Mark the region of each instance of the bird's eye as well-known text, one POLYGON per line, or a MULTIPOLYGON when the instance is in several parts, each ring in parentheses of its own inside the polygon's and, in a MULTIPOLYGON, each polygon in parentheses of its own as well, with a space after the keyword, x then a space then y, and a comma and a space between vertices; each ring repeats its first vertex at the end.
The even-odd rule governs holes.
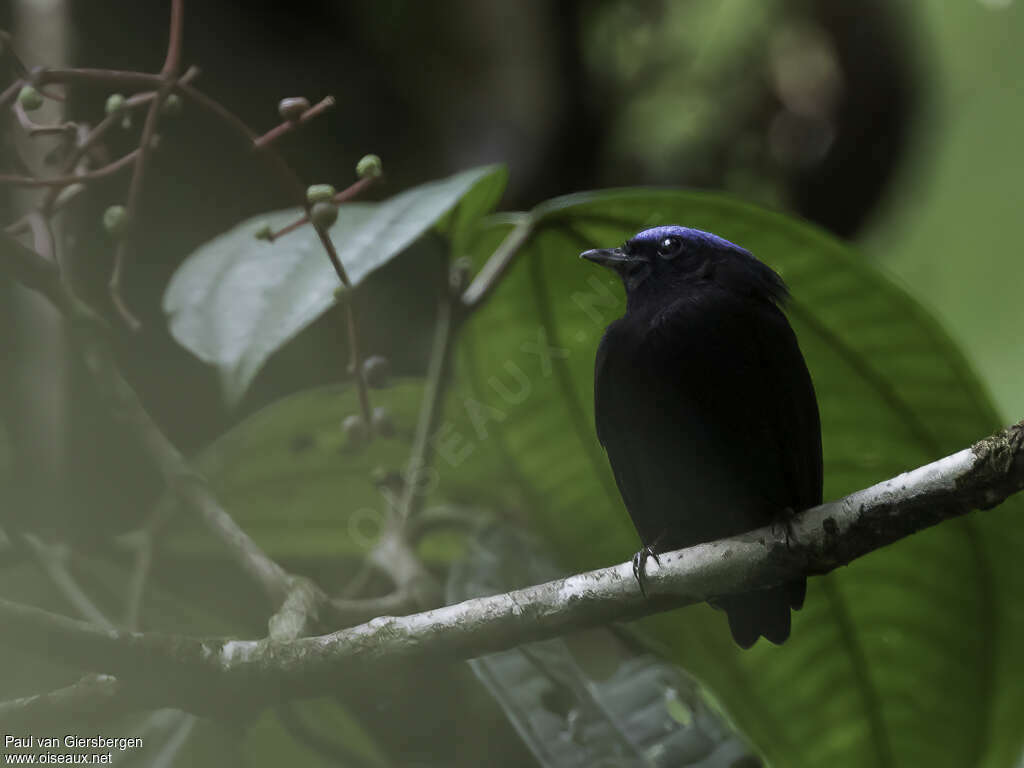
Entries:
POLYGON ((662 258, 668 260, 676 257, 682 252, 683 246, 683 242, 681 238, 674 236, 669 236, 660 241, 657 248, 658 255, 662 258))

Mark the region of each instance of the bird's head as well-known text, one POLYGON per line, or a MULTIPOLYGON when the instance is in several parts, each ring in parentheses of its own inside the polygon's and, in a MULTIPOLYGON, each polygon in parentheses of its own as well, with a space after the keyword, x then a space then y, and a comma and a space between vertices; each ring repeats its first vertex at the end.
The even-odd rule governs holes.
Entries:
POLYGON ((656 303, 678 297, 682 291, 710 281, 725 289, 764 298, 777 303, 782 302, 788 294, 785 284, 776 273, 757 259, 748 251, 712 233, 686 227, 671 225, 642 230, 617 248, 587 250, 580 257, 614 270, 623 280, 630 306, 637 302, 656 303))

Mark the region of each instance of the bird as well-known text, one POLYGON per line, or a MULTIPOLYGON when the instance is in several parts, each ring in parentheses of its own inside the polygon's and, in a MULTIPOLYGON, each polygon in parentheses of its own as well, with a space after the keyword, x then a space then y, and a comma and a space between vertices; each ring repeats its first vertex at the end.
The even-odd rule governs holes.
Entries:
MULTIPOLYGON (((625 284, 626 312, 607 326, 595 355, 594 404, 597 436, 606 452, 622 499, 643 545, 633 559, 634 574, 645 596, 645 567, 649 557, 769 525, 786 525, 794 514, 822 502, 822 448, 819 410, 813 383, 795 334, 783 310, 790 292, 780 276, 746 249, 710 232, 674 225, 644 229, 619 247, 587 250, 580 257, 613 270, 625 284)), ((712 606, 726 612, 732 637, 741 648, 749 648, 762 636, 776 645, 785 642, 791 631, 791 611, 803 607, 807 579, 802 577, 766 589, 709 599, 712 606)))

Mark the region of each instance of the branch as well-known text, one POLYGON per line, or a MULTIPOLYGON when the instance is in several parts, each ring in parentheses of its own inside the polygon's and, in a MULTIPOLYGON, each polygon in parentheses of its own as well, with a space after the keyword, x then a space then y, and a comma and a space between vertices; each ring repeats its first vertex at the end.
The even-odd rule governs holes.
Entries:
POLYGON ((144 702, 138 697, 128 693, 116 679, 107 675, 91 675, 70 686, 49 692, 0 703, 0 719, 9 733, 28 727, 38 729, 50 726, 66 726, 68 722, 83 720, 99 722, 111 717, 137 711, 144 702))
POLYGON ((121 292, 121 279, 128 251, 137 234, 137 219, 142 189, 161 107, 175 86, 181 56, 184 0, 172 0, 170 29, 167 52, 161 74, 161 82, 148 108, 141 133, 139 148, 134 158, 134 167, 125 204, 127 228, 122 235, 115 252, 114 264, 108 285, 111 300, 123 319, 131 329, 137 331, 141 324, 124 302, 121 292))
POLYGON ((64 310, 66 306, 60 282, 60 275, 57 265, 34 250, 24 245, 6 233, 0 233, 0 271, 8 274, 24 286, 43 295, 58 308, 64 310))
POLYGON ((532 214, 520 214, 514 227, 491 256, 461 297, 463 313, 473 312, 488 299, 514 262, 519 250, 532 234, 536 223, 532 214))
POLYGON ((398 513, 401 521, 407 521, 418 516, 425 499, 422 481, 425 472, 430 469, 433 456, 431 436, 436 432, 442 413, 457 325, 453 320, 453 302, 458 300, 454 295, 449 276, 445 273, 440 292, 430 358, 421 408, 403 484, 401 501, 398 513))
POLYGON ((1023 421, 967 449, 844 498, 808 510, 794 517, 789 533, 771 527, 661 555, 661 567, 650 566, 648 599, 637 590, 630 562, 495 596, 481 598, 400 618, 379 617, 364 624, 325 635, 284 642, 194 638, 147 633, 113 632, 37 609, 0 600, 0 642, 24 649, 58 654, 68 662, 117 675, 119 679, 155 689, 170 704, 202 712, 241 694, 250 705, 328 693, 359 675, 371 675, 410 664, 465 659, 619 620, 629 620, 728 594, 763 588, 806 574, 822 574, 923 529, 978 508, 989 509, 1024 488, 1024 425, 1023 421))
POLYGON ((129 166, 137 157, 140 150, 136 149, 128 153, 117 160, 97 169, 76 174, 47 178, 6 174, 0 174, 0 185, 9 185, 29 187, 64 187, 77 183, 84 183, 108 177, 129 166))
POLYGON ((113 629, 113 625, 85 592, 74 578, 68 567, 70 552, 66 547, 46 543, 33 534, 24 533, 18 535, 28 546, 42 569, 80 616, 84 619, 104 628, 113 629))
POLYGON ((297 127, 308 122, 335 105, 335 100, 333 96, 329 95, 319 102, 303 112, 296 120, 286 120, 253 141, 255 149, 261 149, 293 130, 297 127))

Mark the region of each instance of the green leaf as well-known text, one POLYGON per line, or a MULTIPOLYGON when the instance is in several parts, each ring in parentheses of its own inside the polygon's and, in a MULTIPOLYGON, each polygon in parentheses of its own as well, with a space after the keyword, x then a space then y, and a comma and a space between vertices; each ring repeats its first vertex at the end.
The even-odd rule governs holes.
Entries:
POLYGON ((242 750, 245 757, 245 764, 257 768, 293 764, 317 768, 341 765, 384 766, 389 764, 374 740, 337 701, 327 698, 289 702, 276 712, 267 711, 248 729, 242 750))
MULTIPOLYGON (((815 382, 822 414, 827 498, 835 498, 969 445, 999 426, 985 393, 951 340, 917 304, 846 245, 801 222, 719 196, 667 190, 615 190, 556 199, 534 210, 538 229, 489 303, 471 320, 461 347, 464 396, 480 403, 488 436, 508 458, 507 473, 521 477, 533 520, 574 570, 624 561, 639 546, 592 425, 593 357, 603 327, 625 309, 620 284, 614 276, 576 258, 584 248, 615 245, 644 227, 674 222, 712 231, 748 248, 782 274, 795 296, 789 311, 815 382), (506 397, 516 381, 521 397, 506 397)), ((723 615, 702 605, 654 617, 641 624, 679 662, 707 683, 773 764, 790 766, 857 765, 1001 766, 1020 753, 1024 699, 1018 682, 1024 672, 1017 650, 1024 638, 1024 619, 1018 605, 1024 579, 1016 564, 1024 545, 1024 520, 1016 499, 999 510, 941 525, 860 560, 848 568, 811 581, 805 609, 796 614, 792 639, 779 648, 762 641, 745 653, 732 645, 723 615)), ((479 264, 503 230, 501 222, 480 234, 479 264)))
MULTIPOLYGON (((404 473, 424 389, 420 381, 398 380, 389 388, 372 391, 372 404, 390 409, 396 433, 391 437, 376 437, 367 447, 355 448, 347 445, 341 422, 360 408, 356 392, 346 384, 301 391, 271 404, 241 422, 201 452, 195 459, 196 468, 207 478, 222 504, 249 535, 275 559, 359 558, 375 545, 390 504, 374 482, 374 472, 404 473)), ((432 499, 443 491, 445 499, 474 500, 482 477, 491 477, 500 470, 499 458, 475 447, 465 437, 472 433, 471 425, 457 415, 444 420, 436 438, 435 473, 427 473, 422 480, 432 499)), ((220 543, 189 515, 178 515, 179 524, 170 542, 174 551, 185 556, 224 556, 220 543)), ((450 543, 430 538, 423 556, 447 562, 458 549, 450 543)), ((491 483, 492 490, 502 487, 502 483, 491 483)))
MULTIPOLYGON (((415 427, 422 385, 406 381, 373 393, 373 404, 390 409, 397 432, 393 438, 376 437, 368 446, 357 448, 348 446, 341 424, 345 417, 358 412, 358 400, 349 386, 332 386, 301 392, 278 401, 253 414, 202 451, 196 459, 197 469, 208 479, 221 502, 248 534, 274 558, 358 557, 370 549, 376 541, 388 507, 372 478, 375 469, 402 472, 415 427)), ((197 522, 182 514, 182 526, 172 543, 181 554, 208 555, 223 552, 219 543, 197 522)))
MULTIPOLYGON (((167 289, 163 302, 173 336, 199 358, 218 367, 226 400, 236 405, 268 357, 332 306, 338 280, 314 230, 309 225, 286 235, 271 245, 255 239, 255 235, 265 223, 275 231, 301 217, 300 209, 288 209, 249 219, 201 246, 178 268, 167 289)), ((468 217, 481 215, 497 202, 507 173, 502 166, 486 166, 418 186, 379 204, 351 204, 339 207, 338 219, 328 230, 353 286, 400 253, 465 199, 467 208, 456 219, 452 235, 460 237, 471 222, 468 217)))

